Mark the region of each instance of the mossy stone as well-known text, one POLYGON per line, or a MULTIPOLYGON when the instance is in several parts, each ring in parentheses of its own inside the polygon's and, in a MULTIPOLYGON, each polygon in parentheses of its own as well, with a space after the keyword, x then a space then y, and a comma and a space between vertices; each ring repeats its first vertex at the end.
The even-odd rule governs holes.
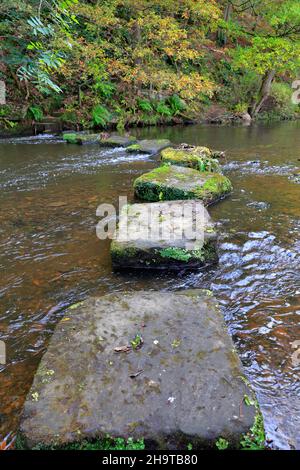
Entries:
POLYGON ((85 133, 87 134, 81 133, 66 133, 64 134, 63 135, 63 140, 70 144, 76 144, 80 145, 85 144, 98 143, 100 140, 100 135, 98 134, 91 134, 85 133))
POLYGON ((199 147, 185 146, 187 147, 172 148, 170 147, 166 148, 161 151, 161 159, 164 164, 168 164, 177 165, 183 166, 195 169, 201 171, 205 171, 220 172, 221 170, 217 159, 212 157, 212 152, 206 147, 199 147))
POLYGON ((214 264, 217 260, 216 243, 217 238, 213 223, 206 209, 200 200, 185 200, 183 201, 169 201, 154 203, 141 203, 124 206, 120 214, 119 223, 114 239, 111 244, 111 254, 113 267, 119 269, 167 269, 171 270, 196 269, 214 264), (193 233, 192 239, 186 236, 193 233))
POLYGON ((153 202, 171 200, 198 199, 202 200, 205 205, 211 204, 221 199, 227 195, 232 191, 232 185, 229 179, 224 175, 217 173, 201 172, 193 169, 175 165, 164 165, 140 176, 134 183, 134 189, 136 197, 142 200, 153 202))

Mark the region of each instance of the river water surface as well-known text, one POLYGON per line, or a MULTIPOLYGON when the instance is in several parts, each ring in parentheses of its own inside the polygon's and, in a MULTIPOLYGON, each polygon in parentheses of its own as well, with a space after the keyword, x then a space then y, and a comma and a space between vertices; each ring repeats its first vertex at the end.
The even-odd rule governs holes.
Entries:
POLYGON ((228 151, 224 169, 233 182, 234 192, 229 198, 210 208, 210 213, 219 226, 219 265, 206 272, 174 274, 155 273, 151 275, 112 273, 109 252, 109 242, 97 240, 95 231, 97 206, 104 202, 116 204, 120 194, 132 200, 132 182, 139 175, 157 165, 157 158, 144 155, 128 155, 121 149, 102 149, 96 146, 76 146, 64 144, 54 137, 6 140, 0 142, 0 339, 7 344, 7 365, 0 365, 0 436, 17 429, 20 412, 37 366, 55 325, 68 305, 95 294, 103 294, 116 290, 208 288, 212 290, 222 306, 229 331, 235 342, 249 379, 255 388, 264 417, 268 438, 280 449, 300 448, 300 269, 300 184, 293 175, 300 167, 300 123, 281 124, 242 128, 236 127, 194 126, 136 130, 131 132, 150 138, 168 138, 175 143, 185 142, 228 151))

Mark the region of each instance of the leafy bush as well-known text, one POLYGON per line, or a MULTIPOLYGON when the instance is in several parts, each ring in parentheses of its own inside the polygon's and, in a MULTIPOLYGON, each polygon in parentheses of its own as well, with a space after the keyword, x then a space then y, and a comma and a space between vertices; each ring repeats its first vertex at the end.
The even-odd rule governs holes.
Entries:
POLYGON ((105 127, 111 119, 111 115, 109 111, 103 106, 99 104, 93 108, 92 113, 92 120, 94 125, 99 125, 103 127, 105 127))
POLYGON ((287 84, 282 82, 273 82, 271 90, 271 96, 275 103, 275 108, 282 118, 289 119, 295 117, 295 114, 300 112, 300 107, 292 102, 292 91, 291 86, 287 84))
POLYGON ((108 99, 110 99, 113 95, 115 91, 115 85, 109 82, 97 81, 95 85, 94 84, 94 89, 98 92, 101 97, 108 99))
POLYGON ((213 72, 216 80, 221 84, 217 93, 218 100, 224 107, 238 112, 242 109, 245 110, 249 107, 258 91, 259 76, 254 72, 241 70, 234 70, 229 62, 223 60, 217 63, 213 72))

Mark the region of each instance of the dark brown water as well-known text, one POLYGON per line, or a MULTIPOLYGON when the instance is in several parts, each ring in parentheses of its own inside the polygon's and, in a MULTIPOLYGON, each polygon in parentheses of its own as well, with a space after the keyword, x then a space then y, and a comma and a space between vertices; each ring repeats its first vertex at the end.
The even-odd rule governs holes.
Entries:
POLYGON ((222 306, 229 330, 236 343, 247 374, 257 393, 264 416, 269 439, 281 448, 300 447, 300 341, 300 327, 300 275, 299 270, 300 248, 300 184, 293 181, 292 175, 300 167, 300 122, 245 128, 207 127, 195 126, 133 131, 147 137, 170 138, 174 143, 187 142, 227 150, 228 157, 225 170, 232 180, 235 189, 231 197, 209 209, 212 215, 220 225, 220 265, 209 272, 175 275, 112 274, 109 254, 109 243, 98 241, 95 231, 97 206, 104 202, 116 203, 119 195, 132 196, 131 186, 134 178, 157 164, 156 159, 143 155, 127 156, 122 149, 107 150, 94 146, 69 146, 53 139, 21 139, 0 142, 0 338, 7 344, 7 364, 0 367, 0 435, 17 428, 19 415, 36 368, 55 325, 62 315, 65 307, 92 294, 102 294, 114 290, 210 288, 214 292, 222 306))

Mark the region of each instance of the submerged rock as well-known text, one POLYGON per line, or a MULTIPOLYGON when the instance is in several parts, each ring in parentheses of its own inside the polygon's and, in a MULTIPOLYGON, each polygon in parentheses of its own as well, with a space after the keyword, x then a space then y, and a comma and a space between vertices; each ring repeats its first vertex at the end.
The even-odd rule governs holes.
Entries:
POLYGON ((222 174, 217 173, 201 172, 193 169, 175 165, 164 165, 140 176, 135 180, 134 185, 135 195, 140 199, 152 202, 164 200, 195 199, 199 199, 203 201, 206 206, 224 197, 231 192, 232 188, 230 180, 222 174))
POLYGON ((58 446, 86 439, 101 438, 108 434, 113 437, 143 439, 162 449, 185 446, 189 443, 202 448, 215 446, 216 440, 221 437, 234 446, 238 446, 242 435, 252 426, 256 409, 244 398, 251 393, 243 378, 241 365, 225 326, 221 312, 210 292, 193 290, 182 292, 159 292, 115 293, 99 298, 91 298, 69 310, 57 326, 46 353, 41 362, 26 401, 20 427, 20 439, 25 447, 54 445, 58 446))
POLYGON ((161 159, 163 163, 188 167, 192 168, 196 170, 202 171, 221 172, 220 168, 219 163, 217 159, 212 157, 212 153, 208 148, 204 147, 199 147, 189 146, 185 144, 177 148, 173 148, 169 147, 161 151, 161 159))
POLYGON ((63 140, 71 144, 76 144, 80 145, 84 144, 99 143, 100 141, 100 134, 94 134, 74 133, 67 133, 63 134, 63 140))
POLYGON ((206 209, 200 201, 190 200, 192 201, 179 201, 126 205, 122 210, 119 221, 119 225, 111 245, 111 253, 113 268, 154 269, 165 269, 172 270, 195 269, 208 266, 217 261, 216 242, 216 234, 213 223, 206 209))
POLYGON ((164 148, 170 145, 171 143, 169 140, 165 139, 160 139, 156 140, 143 140, 139 141, 135 144, 131 145, 125 150, 130 153, 140 153, 155 154, 162 150, 164 148))

